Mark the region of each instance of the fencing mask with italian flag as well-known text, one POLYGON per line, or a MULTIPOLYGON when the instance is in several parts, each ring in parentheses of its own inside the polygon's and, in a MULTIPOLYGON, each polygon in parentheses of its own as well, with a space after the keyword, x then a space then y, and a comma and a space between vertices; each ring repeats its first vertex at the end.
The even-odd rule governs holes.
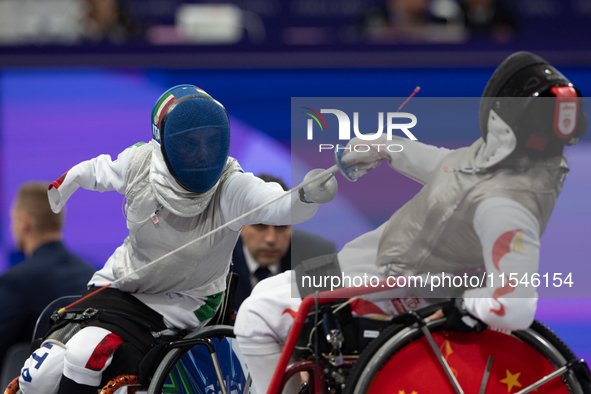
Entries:
POLYGON ((222 173, 229 155, 230 141, 230 128, 228 116, 224 107, 203 90, 193 85, 184 84, 173 87, 166 91, 158 100, 152 112, 152 138, 159 143, 164 160, 170 173, 182 187, 190 191, 201 193, 208 191, 217 181, 222 173))

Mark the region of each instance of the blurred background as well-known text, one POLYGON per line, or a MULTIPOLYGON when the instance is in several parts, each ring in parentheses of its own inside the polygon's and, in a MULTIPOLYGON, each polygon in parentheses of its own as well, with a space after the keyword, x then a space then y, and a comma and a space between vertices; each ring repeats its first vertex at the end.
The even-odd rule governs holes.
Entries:
MULTIPOLYGON (((23 258, 16 251, 10 234, 9 211, 17 185, 29 180, 53 181, 76 163, 105 153, 114 157, 131 144, 151 139, 150 112, 158 97, 171 86, 187 82, 199 86, 227 106, 233 130, 232 154, 246 171, 281 176, 291 185, 292 163, 299 163, 291 150, 291 97, 407 97, 416 86, 421 86, 420 97, 478 98, 494 69, 508 54, 520 50, 534 51, 555 65, 587 96, 591 94, 591 0, 247 0, 223 1, 145 0, 0 0, 0 200, 2 222, 0 228, 0 273, 23 258)), ((591 210, 587 197, 591 191, 591 132, 576 147, 566 150, 572 169, 542 241, 541 270, 549 271, 566 262, 585 268, 591 257, 591 210)), ((123 196, 113 192, 103 194, 79 190, 68 203, 64 242, 74 251, 99 269, 127 234, 121 210, 123 196)), ((387 209, 376 209, 371 197, 381 193, 383 167, 368 175, 362 194, 344 193, 321 220, 329 225, 300 227, 332 239, 340 246, 359 233, 373 229, 420 189, 416 183, 394 174, 398 189, 387 209), (334 223, 344 223, 338 227, 353 231, 334 231, 334 223)), ((591 319, 591 302, 586 298, 540 298, 538 318, 553 328, 580 357, 591 356, 591 342, 587 334, 591 319)), ((473 142, 479 135, 476 107, 467 104, 461 114, 462 129, 446 123, 421 131, 419 141, 453 148, 473 142)), ((577 282, 591 281, 591 267, 576 277, 577 282)), ((344 191, 357 187, 339 178, 344 191)))

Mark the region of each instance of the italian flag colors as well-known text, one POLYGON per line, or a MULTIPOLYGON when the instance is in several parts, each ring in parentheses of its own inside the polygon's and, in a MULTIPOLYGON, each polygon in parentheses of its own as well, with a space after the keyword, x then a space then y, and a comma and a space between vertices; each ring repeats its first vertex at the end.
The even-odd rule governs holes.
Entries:
POLYGON ((203 90, 197 87, 194 88, 201 93, 206 95, 210 97, 211 97, 210 95, 203 90))
POLYGON ((159 128, 161 122, 162 116, 166 110, 173 102, 178 99, 170 93, 168 93, 163 96, 159 100, 154 108, 152 116, 154 124, 156 124, 159 128))
MULTIPOLYGON (((161 97, 159 101, 155 105, 152 115, 153 123, 158 127, 160 127, 162 116, 170 105, 178 99, 170 92, 161 97)), ((200 93, 212 97, 203 90, 199 88, 195 87, 196 90, 200 93)))

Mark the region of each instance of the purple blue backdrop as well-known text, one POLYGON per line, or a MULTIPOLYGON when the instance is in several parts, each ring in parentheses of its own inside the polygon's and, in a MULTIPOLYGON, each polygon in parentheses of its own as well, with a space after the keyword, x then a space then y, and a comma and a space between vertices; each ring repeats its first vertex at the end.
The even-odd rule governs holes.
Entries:
MULTIPOLYGON (((230 113, 233 130, 232 155, 238 158, 245 170, 256 173, 264 171, 281 176, 290 183, 290 97, 349 97, 362 96, 385 97, 405 97, 419 84, 422 88, 421 95, 428 97, 478 97, 493 69, 487 68, 447 69, 398 69, 248 70, 218 71, 79 69, 51 69, 3 70, 0 74, 0 162, 2 223, 0 229, 1 255, 0 272, 7 268, 9 255, 14 249, 9 230, 9 208, 18 184, 30 180, 52 181, 78 162, 103 154, 115 156, 125 148, 139 141, 148 141, 151 135, 149 115, 157 97, 169 87, 181 83, 193 83, 208 91, 224 104, 230 113)), ((572 169, 547 230, 542 239, 542 268, 566 261, 577 265, 582 273, 574 280, 591 281, 591 268, 587 269, 590 254, 591 208, 585 199, 591 190, 591 137, 586 137, 581 145, 567 151, 572 169)), ((71 249, 98 268, 126 236, 125 222, 121 213, 122 196, 114 192, 101 193, 79 190, 68 203, 65 241, 71 249)), ((587 335, 591 319, 589 299, 540 299, 537 318, 551 326, 580 357, 591 356, 591 342, 587 335)), ((455 147, 478 138, 477 114, 467 108, 464 121, 473 123, 473 129, 451 130, 444 135, 436 128, 422 133, 421 141, 455 147)), ((374 226, 386 218, 404 199, 395 197, 391 212, 363 214, 351 210, 354 205, 344 200, 330 209, 333 218, 348 214, 348 225, 357 231, 374 226)), ((560 68, 586 94, 591 96, 591 71, 585 68, 560 68)), ((352 234, 329 234, 318 228, 307 228, 301 227, 333 239, 341 246, 351 238, 352 234)), ((412 182, 400 181, 400 196, 412 196, 419 188, 412 182)), ((367 196, 380 192, 379 178, 374 174, 366 182, 367 196)), ((341 180, 342 187, 354 187, 341 180)))

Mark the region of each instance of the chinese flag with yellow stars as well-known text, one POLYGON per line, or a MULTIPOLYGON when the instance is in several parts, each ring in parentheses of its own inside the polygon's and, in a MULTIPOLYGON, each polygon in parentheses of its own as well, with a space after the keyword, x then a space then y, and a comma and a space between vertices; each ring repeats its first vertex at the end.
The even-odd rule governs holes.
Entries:
MULTIPOLYGON (((433 334, 434 338, 465 393, 478 393, 479 391, 489 356, 493 356, 492 366, 486 388, 485 394, 497 394, 516 393, 556 369, 534 349, 513 336, 485 329, 481 334, 452 333, 438 332, 433 334)), ((426 339, 423 337, 406 346, 389 360, 375 378, 368 392, 370 394, 455 394, 453 387, 426 339)), ((568 394, 568 389, 559 377, 538 388, 534 393, 541 394, 568 394)))

